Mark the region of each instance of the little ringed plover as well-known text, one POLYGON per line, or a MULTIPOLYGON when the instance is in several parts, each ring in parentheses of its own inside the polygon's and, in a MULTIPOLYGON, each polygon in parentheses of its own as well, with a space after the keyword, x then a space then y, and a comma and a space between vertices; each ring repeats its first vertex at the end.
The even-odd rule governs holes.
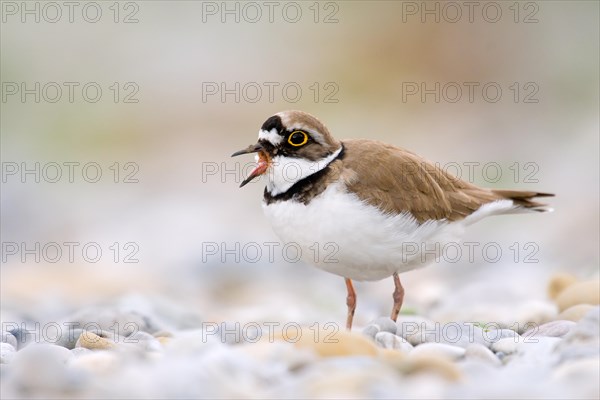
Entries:
POLYGON ((423 266, 429 262, 422 254, 424 249, 439 248, 460 236, 465 227, 487 216, 514 213, 551 211, 546 205, 538 202, 533 198, 554 196, 548 193, 514 190, 499 190, 482 188, 457 178, 415 154, 393 145, 366 139, 338 140, 332 136, 326 126, 312 115, 301 111, 285 111, 276 114, 266 120, 259 131, 257 143, 232 155, 256 153, 257 165, 240 187, 263 174, 267 177, 262 206, 276 233, 281 240, 298 244, 307 261, 326 271, 344 277, 347 288, 347 328, 351 329, 356 303, 356 294, 351 281, 376 281, 392 276, 395 286, 391 318, 395 321, 402 305, 404 293, 398 274, 423 266), (335 243, 336 247, 335 260, 310 259, 313 253, 308 249, 315 244, 335 243))

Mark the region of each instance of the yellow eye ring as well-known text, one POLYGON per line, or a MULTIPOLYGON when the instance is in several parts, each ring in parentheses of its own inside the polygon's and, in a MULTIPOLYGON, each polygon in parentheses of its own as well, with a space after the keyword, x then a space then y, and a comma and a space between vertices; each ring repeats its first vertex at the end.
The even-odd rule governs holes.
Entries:
POLYGON ((288 140, 287 140, 289 144, 295 147, 298 147, 303 145, 307 143, 308 141, 308 136, 305 132, 301 131, 294 131, 289 135, 288 140), (298 136, 301 135, 303 136, 298 136))

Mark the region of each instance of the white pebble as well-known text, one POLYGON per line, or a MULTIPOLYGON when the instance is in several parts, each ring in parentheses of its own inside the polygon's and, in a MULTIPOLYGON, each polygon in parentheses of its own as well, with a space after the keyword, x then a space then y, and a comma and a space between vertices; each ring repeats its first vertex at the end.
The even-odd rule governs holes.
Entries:
POLYGON ((477 343, 473 343, 466 347, 465 352, 465 356, 467 360, 478 360, 483 361, 491 365, 499 366, 503 363, 500 360, 489 348, 484 345, 477 343))
POLYGON ((413 349, 413 346, 409 342, 402 338, 396 335, 389 332, 380 332, 375 335, 375 340, 377 344, 386 349, 394 349, 403 351, 407 352, 413 349))
POLYGON ((8 343, 0 343, 0 364, 6 364, 10 363, 10 362, 14 356, 16 351, 15 347, 8 343))
POLYGON ((448 359, 453 361, 462 358, 465 354, 465 349, 461 347, 447 344, 439 343, 425 343, 415 347, 411 352, 411 356, 420 356, 425 355, 442 356, 448 359))

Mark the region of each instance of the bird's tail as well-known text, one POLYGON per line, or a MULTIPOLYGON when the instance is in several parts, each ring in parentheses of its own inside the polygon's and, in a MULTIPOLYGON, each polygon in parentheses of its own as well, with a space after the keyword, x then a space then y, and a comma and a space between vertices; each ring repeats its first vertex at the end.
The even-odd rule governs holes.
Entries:
POLYGON ((502 199, 512 200, 514 204, 518 209, 531 211, 544 212, 550 212, 554 210, 546 204, 535 201, 532 199, 539 197, 553 197, 555 194, 529 191, 509 190, 493 190, 491 191, 502 199))

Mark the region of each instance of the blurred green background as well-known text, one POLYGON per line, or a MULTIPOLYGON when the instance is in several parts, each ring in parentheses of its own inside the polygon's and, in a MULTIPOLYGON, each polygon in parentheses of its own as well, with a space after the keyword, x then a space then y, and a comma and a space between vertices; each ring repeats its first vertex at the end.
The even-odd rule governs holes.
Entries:
MULTIPOLYGON (((543 298, 549 276, 563 270, 582 278, 598 275, 599 127, 599 58, 598 1, 496 2, 502 13, 495 23, 494 10, 479 1, 469 22, 468 8, 460 1, 461 18, 443 3, 372 1, 276 3, 271 20, 265 3, 136 1, 118 3, 118 23, 113 2, 99 3, 103 16, 95 23, 86 21, 95 10, 82 14, 85 2, 74 10, 72 23, 63 5, 61 19, 53 24, 54 11, 39 3, 41 20, 23 13, 21 2, 3 2, 1 53, 2 237, 2 243, 98 243, 104 254, 98 263, 87 262, 76 249, 74 263, 65 256, 55 264, 3 253, 1 293, 3 315, 25 313, 33 319, 47 320, 89 305, 116 303, 144 308, 148 298, 187 316, 191 326, 197 320, 344 320, 345 290, 342 279, 297 262, 287 262, 278 252, 271 263, 263 243, 278 241, 260 210, 263 181, 237 189, 252 159, 230 159, 229 154, 254 142, 261 123, 277 111, 300 108, 321 118, 337 138, 376 138, 406 148, 443 165, 460 165, 465 179, 468 163, 478 163, 472 181, 483 186, 554 192, 553 214, 508 216, 488 219, 470 228, 465 241, 496 242, 506 251, 499 263, 488 263, 480 256, 454 264, 443 262, 403 275, 407 308, 426 313, 450 293, 493 287, 500 292, 543 298), (98 183, 87 183, 77 167, 72 184, 65 176, 55 184, 29 175, 7 174, 7 168, 38 163, 42 167, 50 163, 99 163, 103 174, 98 183), (207 242, 230 249, 257 242, 265 253, 257 262, 205 254, 207 242), (536 263, 524 263, 522 253, 516 263, 508 248, 514 243, 536 243, 536 263), (481 167, 490 161, 501 166, 502 177, 495 183, 485 177, 481 167), (98 102, 87 101, 81 88, 92 81, 103 90, 98 102), (503 90, 496 103, 483 96, 482 87, 488 83, 503 90), (40 83, 39 97, 11 92, 24 82, 29 89, 40 83), (438 96, 407 93, 413 87, 434 88, 439 84, 438 96), (130 242, 137 246, 136 263, 122 262, 130 242), (239 82, 240 91, 221 98, 221 85, 233 90, 239 82), (473 101, 469 101, 466 82, 476 82, 473 101), (54 103, 54 87, 50 81, 63 88, 62 97, 54 103), (110 247, 115 241, 121 250, 116 263, 110 247), (65 82, 76 82, 72 103, 65 82), (423 7, 438 7, 439 15, 425 13, 423 7), (463 89, 462 97, 454 103, 456 85, 463 89), (131 171, 139 182, 122 182, 131 171), (302 89, 297 101, 292 100, 294 86, 302 89), (114 183, 114 163, 121 174, 114 183), (263 89, 257 100, 256 87, 263 89)), ((358 324, 387 313, 391 303, 392 282, 358 284, 358 324)))

